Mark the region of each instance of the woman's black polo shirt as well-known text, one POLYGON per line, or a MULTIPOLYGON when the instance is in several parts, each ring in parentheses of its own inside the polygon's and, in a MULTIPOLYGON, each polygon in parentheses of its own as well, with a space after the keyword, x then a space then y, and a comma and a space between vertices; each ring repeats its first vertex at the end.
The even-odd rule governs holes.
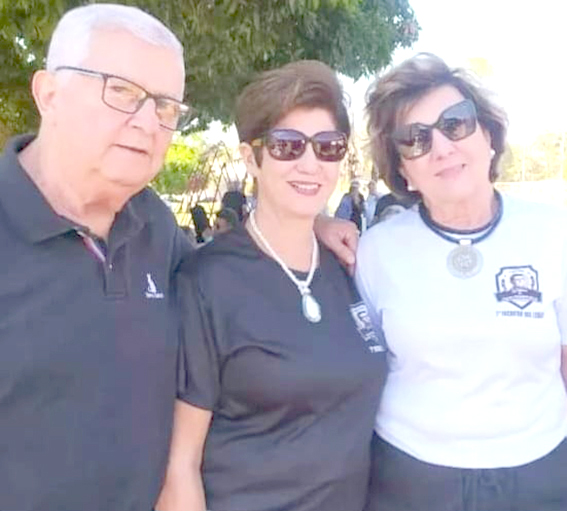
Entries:
POLYGON ((322 322, 311 324, 302 316, 300 293, 275 261, 261 252, 243 228, 236 228, 198 251, 192 261, 181 267, 179 288, 184 337, 179 397, 191 404, 214 412, 206 443, 203 468, 207 507, 213 511, 360 511, 364 506, 369 472, 370 446, 376 410, 385 373, 384 347, 372 329, 366 310, 350 280, 330 252, 322 247, 320 265, 315 274, 311 288, 322 309, 322 322))

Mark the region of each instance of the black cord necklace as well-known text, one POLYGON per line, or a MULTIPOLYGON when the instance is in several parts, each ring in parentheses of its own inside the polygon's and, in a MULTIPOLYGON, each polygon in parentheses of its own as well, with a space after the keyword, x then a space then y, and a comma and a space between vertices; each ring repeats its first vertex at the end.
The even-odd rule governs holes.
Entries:
POLYGON ((450 273, 459 278, 469 278, 474 276, 479 273, 482 268, 483 262, 482 255, 473 245, 482 241, 492 234, 502 219, 503 211, 503 203, 501 194, 495 190, 494 194, 496 200, 497 206, 496 212, 493 217, 486 225, 475 229, 459 230, 443 226, 432 219, 425 205, 421 202, 418 207, 420 216, 426 226, 439 236, 447 241, 459 245, 449 253, 447 260, 447 267, 450 273), (470 236, 475 234, 480 234, 474 238, 470 236))

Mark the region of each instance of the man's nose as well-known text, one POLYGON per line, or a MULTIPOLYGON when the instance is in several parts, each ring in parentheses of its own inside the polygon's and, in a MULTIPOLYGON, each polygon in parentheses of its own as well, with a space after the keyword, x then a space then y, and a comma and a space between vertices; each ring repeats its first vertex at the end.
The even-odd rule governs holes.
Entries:
POLYGON ((130 124, 143 130, 149 133, 152 133, 160 129, 160 121, 156 111, 156 103, 154 99, 148 97, 143 102, 139 110, 132 115, 130 122, 130 124))

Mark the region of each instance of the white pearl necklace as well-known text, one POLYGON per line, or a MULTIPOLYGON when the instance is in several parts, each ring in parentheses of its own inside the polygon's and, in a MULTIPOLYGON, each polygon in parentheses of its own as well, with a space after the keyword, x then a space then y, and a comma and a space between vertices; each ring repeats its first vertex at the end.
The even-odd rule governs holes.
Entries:
POLYGON ((308 275, 305 280, 298 279, 289 268, 277 254, 268 242, 257 225, 255 219, 255 209, 249 214, 250 225, 252 229, 264 246, 270 255, 280 266, 285 273, 298 289, 302 298, 302 311, 305 318, 312 323, 318 323, 321 319, 321 308, 318 302, 311 294, 310 285, 312 281, 317 264, 319 253, 319 249, 317 241, 314 234, 312 234, 313 240, 313 247, 310 267, 308 275))

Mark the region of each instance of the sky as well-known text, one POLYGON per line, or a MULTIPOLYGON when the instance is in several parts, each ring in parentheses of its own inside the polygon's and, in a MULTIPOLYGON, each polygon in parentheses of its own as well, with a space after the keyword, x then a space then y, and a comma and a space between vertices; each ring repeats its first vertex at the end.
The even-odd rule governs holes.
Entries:
MULTIPOLYGON (((418 52, 425 51, 437 54, 451 66, 467 66, 468 59, 478 57, 486 59, 493 69, 492 77, 483 79, 484 85, 495 94, 495 99, 507 112, 509 119, 508 140, 513 144, 527 144, 542 132, 567 130, 567 0, 409 0, 421 28, 418 40, 412 48, 396 50, 392 63, 397 64, 418 52)), ((364 78, 355 83, 346 77, 344 81, 345 90, 350 97, 355 131, 364 130, 364 97, 371 79, 364 78)), ((230 144, 238 142, 234 128, 225 133, 218 124, 209 131, 211 140, 223 139, 230 144)))
MULTIPOLYGON (((398 50, 393 57, 394 65, 420 51, 432 52, 444 59, 451 66, 466 66, 469 58, 480 57, 486 59, 493 69, 493 76, 482 81, 486 87, 495 93, 495 99, 507 111, 509 118, 509 141, 515 144, 527 143, 538 134, 547 131, 567 130, 567 70, 567 2, 559 0, 409 0, 421 28, 419 39, 411 49, 398 50)), ((363 97, 369 82, 364 78, 346 87, 353 102, 355 125, 362 122, 363 97)))

